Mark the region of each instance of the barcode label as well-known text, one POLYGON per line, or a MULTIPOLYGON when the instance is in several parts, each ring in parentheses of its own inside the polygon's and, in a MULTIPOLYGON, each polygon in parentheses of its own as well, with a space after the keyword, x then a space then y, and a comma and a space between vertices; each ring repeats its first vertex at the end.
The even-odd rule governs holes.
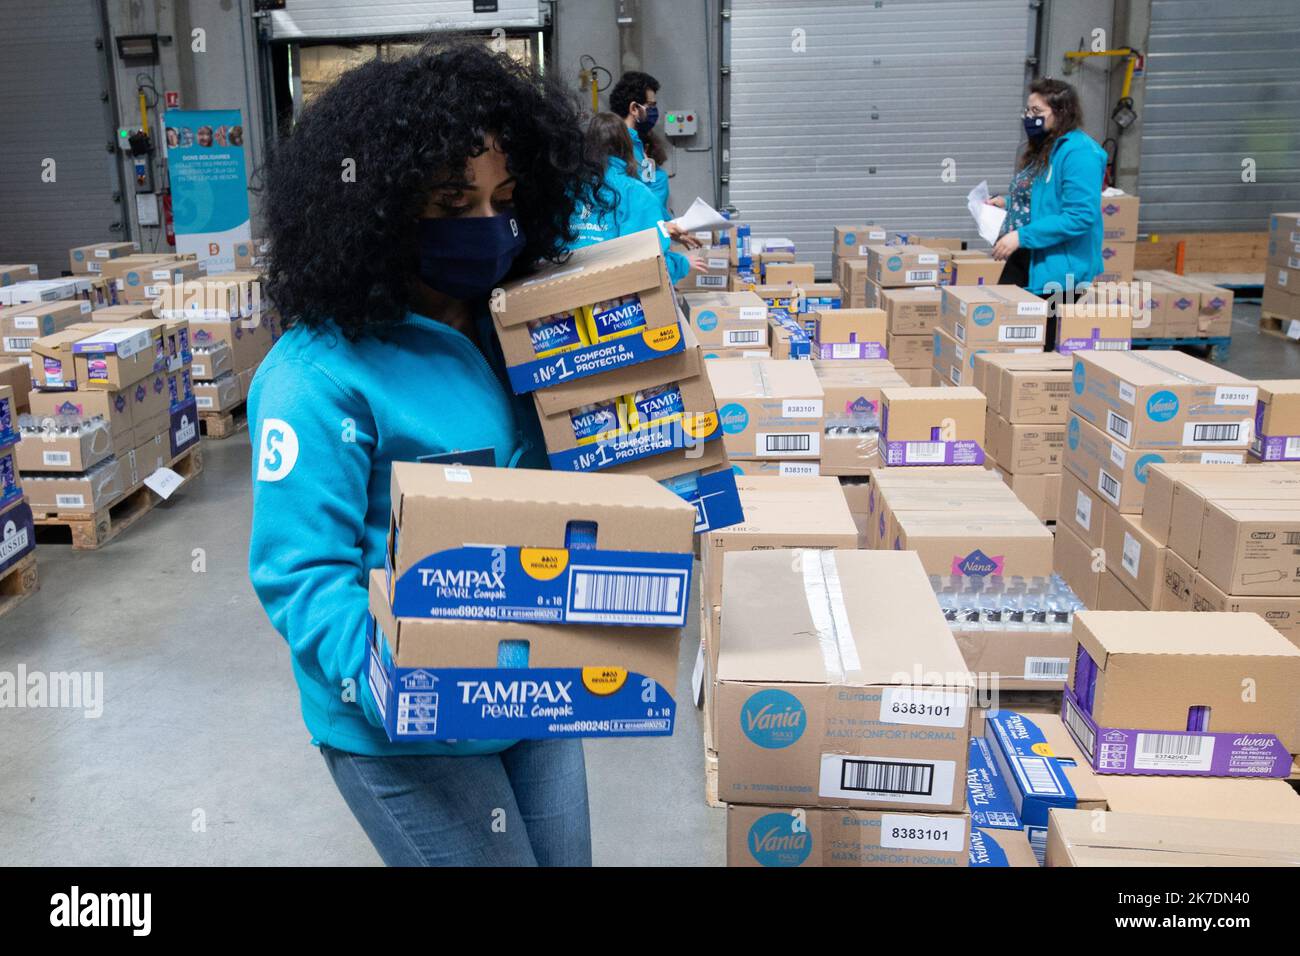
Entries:
POLYGON ((905 282, 911 284, 935 284, 937 281, 937 270, 931 269, 914 269, 905 271, 905 282))
POLYGON ((771 455, 803 455, 815 458, 820 453, 819 434, 806 432, 792 433, 771 433, 761 432, 756 434, 756 454, 760 456, 771 455))
POLYGON ((1211 770, 1214 745, 1214 737, 1185 734, 1137 733, 1136 738, 1136 751, 1133 757, 1133 769, 1148 769, 1211 770))
POLYGON ((1006 342, 1020 342, 1031 341, 1035 342, 1043 340, 1044 334, 1043 326, 1032 325, 1030 326, 1004 326, 999 331, 999 341, 1006 342))
POLYGON ((727 276, 721 276, 699 275, 696 281, 697 287, 704 288, 725 288, 727 281, 727 276))
POLYGON ((98 258, 110 258, 110 251, 103 249, 93 249, 93 255, 98 258))
POLYGON ((1126 467, 1127 454, 1122 447, 1114 443, 1111 443, 1110 452, 1110 459, 1118 468, 1123 469, 1126 467))
POLYGON ((1130 440, 1131 432, 1131 422, 1127 419, 1119 415, 1112 411, 1108 411, 1107 416, 1107 431, 1115 437, 1122 441, 1127 442, 1130 440))
POLYGON ((1056 796, 1062 795, 1064 791, 1051 769, 1048 758, 1035 756, 1019 756, 1016 760, 1017 769, 1027 795, 1056 796))
POLYGON ((966 340, 966 336, 964 323, 956 323, 954 326, 955 337, 958 342, 964 343, 966 340))
POLYGON ((823 753, 818 787, 820 796, 847 800, 928 805, 948 805, 955 795, 956 770, 954 761, 859 756, 823 753))
POLYGON ((212 409, 214 402, 212 398, 213 397, 200 395, 195 398, 197 407, 201 409, 212 409))
POLYGON ((1226 464, 1239 465, 1244 463, 1244 456, 1240 454, 1218 453, 1203 453, 1200 457, 1200 463, 1205 464, 1226 464))
POLYGON ((961 817, 881 813, 880 824, 880 848, 899 849, 924 849, 945 852, 961 852, 967 844, 965 820, 961 817))
POLYGON ((766 330, 728 330, 724 332, 724 343, 729 346, 740 346, 756 344, 763 341, 766 330))
POLYGON ((1077 708, 1073 700, 1067 697, 1065 701, 1065 722, 1084 752, 1090 762, 1094 759, 1096 737, 1095 732, 1077 708))
POLYGON ((831 343, 831 357, 837 359, 848 359, 857 358, 861 351, 861 346, 857 343, 831 343))
POLYGON ((1035 301, 1021 302, 1017 303, 1017 316, 1047 316, 1047 301, 1035 301))
POLYGON ((1184 445, 1210 444, 1218 444, 1237 445, 1246 443, 1248 436, 1248 422, 1232 422, 1230 423, 1188 423, 1184 428, 1184 445))
POLYGON ((904 463, 911 464, 942 464, 945 460, 945 442, 906 442, 904 446, 904 463))
POLYGON ((61 508, 83 508, 85 504, 84 496, 79 494, 56 494, 56 507, 61 508))
POLYGON ((1094 339, 1091 344, 1092 350, 1131 350, 1131 340, 1125 339, 1105 340, 1101 339, 1094 339))
POLYGON ((11 319, 12 325, 16 330, 29 331, 36 331, 39 327, 37 316, 18 316, 11 319))
POLYGON ((934 779, 933 767, 926 763, 892 763, 862 759, 845 759, 841 765, 841 788, 850 791, 866 791, 913 795, 930 795, 933 789, 934 779))
POLYGON ((1121 560, 1122 567, 1135 580, 1138 576, 1138 570, 1140 565, 1141 543, 1129 533, 1125 531, 1121 560))
POLYGON ((1118 394, 1121 400, 1131 405, 1135 403, 1136 397, 1136 390, 1133 385, 1124 381, 1120 381, 1118 387, 1118 394))
POLYGON ((34 337, 28 336, 16 337, 18 336, 5 336, 3 339, 3 345, 4 351, 11 352, 30 352, 34 337))
POLYGON ((72 462, 71 453, 68 451, 47 451, 42 452, 42 461, 45 466, 69 466, 72 462))
POLYGON ((1099 469, 1098 489, 1101 494, 1115 506, 1119 506, 1121 487, 1121 482, 1103 469, 1099 469))
POLYGON ((1283 532, 1283 540, 1284 546, 1300 546, 1300 532, 1283 532))
POLYGON ((1079 490, 1077 494, 1075 513, 1075 517, 1076 523, 1086 530, 1090 530, 1092 499, 1085 491, 1079 490))
POLYGON ((1070 667, 1069 658, 1026 657, 1023 680, 1062 681, 1068 678, 1070 667))
POLYGON ((684 623, 683 575, 676 573, 665 573, 648 570, 599 570, 574 566, 570 584, 569 619, 577 621, 620 623, 648 623, 652 621, 671 621, 684 623))

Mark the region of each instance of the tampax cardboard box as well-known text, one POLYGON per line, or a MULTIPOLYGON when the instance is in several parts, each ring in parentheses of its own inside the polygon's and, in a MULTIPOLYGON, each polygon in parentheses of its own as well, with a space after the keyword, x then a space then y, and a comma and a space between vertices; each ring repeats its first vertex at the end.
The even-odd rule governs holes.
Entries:
POLYGON ((1006 471, 1020 475, 1044 475, 1061 473, 1066 429, 1064 424, 1043 425, 1010 423, 991 410, 986 417, 985 451, 1006 471))
POLYGON ((21 281, 30 281, 39 279, 39 267, 35 264, 0 264, 0 287, 9 286, 21 281))
POLYGON ((994 757, 990 742, 985 736, 985 718, 991 711, 977 710, 973 713, 966 788, 967 807, 971 817, 972 826, 987 830, 1024 830, 1011 797, 1009 782, 994 757))
POLYGON ((1153 610, 1173 610, 1162 605, 1162 598, 1168 549, 1161 546, 1141 526, 1138 515, 1114 514, 1107 519, 1104 546, 1107 568, 1136 596, 1143 606, 1153 610))
POLYGON ((1105 563, 1098 562, 1093 548, 1081 539, 1059 519, 1054 538, 1053 569, 1066 583, 1087 608, 1099 608, 1099 590, 1105 563))
POLYGON ((1099 820, 1094 811, 1052 811, 1045 862, 1048 867, 1277 867, 1300 865, 1300 826, 1250 820, 1219 820, 1194 817, 1108 812, 1099 820))
POLYGON ((938 283, 942 256, 940 252, 921 246, 893 246, 874 244, 867 247, 868 268, 870 279, 883 288, 892 288, 908 286, 933 286, 938 283))
POLYGON ((232 409, 243 401, 237 376, 229 371, 214 380, 194 381, 193 390, 197 409, 201 411, 222 412, 232 409))
POLYGON ((651 478, 696 508, 695 532, 699 534, 714 529, 727 527, 742 522, 744 515, 736 485, 737 476, 731 465, 721 442, 710 442, 702 445, 634 461, 608 469, 609 474, 640 474, 651 478))
POLYGON ((71 325, 86 321, 92 310, 91 302, 81 300, 62 300, 54 302, 31 303, 0 308, 0 344, 4 353, 30 355, 33 340, 61 331, 71 325))
POLYGON ((1100 773, 1270 777, 1290 774, 1293 753, 1300 745, 1300 650, 1255 614, 1083 611, 1074 616, 1074 633, 1079 649, 1064 696, 1062 717, 1093 768, 1100 773), (1244 686, 1253 687, 1255 694, 1242 694, 1244 686))
POLYGON ((903 552, 810 551, 728 554, 716 694, 719 796, 724 802, 784 806, 822 806, 960 813, 964 809, 972 682, 917 557, 903 552))
POLYGON ((917 551, 927 574, 984 577, 991 575, 1033 577, 1050 575, 1052 567, 1053 534, 1033 515, 1024 509, 1019 516, 1013 511, 986 511, 978 514, 973 507, 969 513, 916 512, 895 512, 891 520, 898 533, 891 545, 895 550, 917 551))
POLYGON ((99 461, 80 473, 60 473, 24 474, 24 492, 33 511, 42 514, 92 514, 109 506, 123 494, 126 488, 126 477, 121 459, 110 457, 99 461))
POLYGON ((761 276, 764 284, 775 285, 810 285, 816 283, 815 265, 810 263, 763 261, 761 276))
POLYGON ((887 333, 886 351, 890 362, 897 369, 929 370, 933 364, 933 339, 931 334, 911 335, 898 335, 887 333))
POLYGON ((1108 516, 1118 513, 1109 508, 1092 485, 1086 484, 1073 472, 1066 470, 1062 473, 1060 502, 1058 508, 1058 532, 1061 525, 1065 525, 1091 548, 1101 548, 1104 542, 1105 524, 1108 516))
POLYGON ((1258 392, 1255 416, 1255 428, 1250 451, 1254 457, 1264 461, 1300 461, 1300 379, 1286 380, 1265 380, 1257 382, 1258 392))
POLYGON ((761 348, 768 346, 767 306, 754 292, 696 292, 685 294, 682 298, 684 313, 691 325, 701 346, 708 348, 733 349, 761 348))
POLYGON ((1128 281, 1132 279, 1134 274, 1136 245, 1134 242, 1117 242, 1103 239, 1101 250, 1102 271, 1093 278, 1097 281, 1110 282, 1128 281))
POLYGON ((1061 480, 1062 476, 1060 472, 1046 473, 1014 474, 997 465, 997 471, 1019 500, 1042 522, 1058 521, 1058 509, 1061 491, 1061 480))
POLYGON ((107 421, 93 420, 81 423, 75 431, 58 429, 51 423, 49 427, 43 427, 40 436, 30 435, 17 444, 16 462, 20 472, 85 472, 94 464, 113 455, 112 431, 107 421))
POLYGON ((597 376, 580 378, 533 393, 551 466, 559 471, 594 471, 684 448, 695 448, 722 436, 718 412, 699 348, 693 346, 659 361, 628 366, 597 376))
POLYGON ((812 357, 812 340, 803 326, 792 316, 783 310, 773 308, 768 315, 769 336, 771 343, 771 351, 770 358, 778 360, 804 359, 812 357))
POLYGON ((964 387, 952 389, 926 388, 882 388, 882 440, 885 465, 962 465, 983 464, 984 458, 985 398, 975 388, 964 387))
POLYGON ((716 401, 725 446, 731 459, 811 459, 820 457, 824 410, 824 393, 811 362, 780 361, 773 359, 736 362, 709 362, 706 367, 716 401))
POLYGON ((1005 264, 979 252, 953 252, 947 285, 995 285, 999 283, 1005 264))
POLYGON ((727 810, 727 866, 795 867, 968 866, 970 818, 965 814, 919 814, 850 808, 834 809, 808 808, 798 815, 785 808, 731 804, 727 810))
POLYGON ((1079 350, 1126 350, 1131 348, 1133 333, 1133 316, 1128 306, 1115 306, 1098 303, 1062 304, 1058 306, 1057 351, 1067 354, 1079 350))
POLYGON ((885 243, 888 237, 886 230, 882 227, 871 224, 834 225, 833 236, 833 255, 839 259, 852 258, 864 259, 869 256, 869 245, 885 243))
POLYGON ((695 509, 647 476, 576 475, 536 470, 488 468, 396 462, 392 471, 392 512, 386 568, 387 593, 395 616, 574 624, 683 626, 689 601, 695 509))
POLYGON ((882 309, 850 308, 830 310, 817 314, 817 357, 824 359, 887 359, 886 316, 882 309))
POLYGON ((132 443, 134 422, 132 417, 133 403, 130 395, 121 391, 115 392, 99 389, 33 391, 30 396, 30 413, 40 421, 48 419, 52 422, 61 416, 72 416, 84 422, 99 417, 108 423, 111 436, 111 448, 115 450, 133 447, 132 443))
MULTIPOLYGON (((1154 606, 1156 610, 1175 611, 1193 611, 1193 588, 1196 576, 1195 569, 1171 550, 1166 549, 1163 578, 1158 584, 1159 593, 1154 606)), ((1205 610, 1229 610, 1226 608, 1205 608, 1205 610)))
POLYGON ((1103 233, 1103 239, 1108 242, 1135 242, 1138 238, 1138 223, 1139 197, 1112 189, 1103 190, 1101 202, 1103 233))
POLYGON ((192 373, 195 381, 209 381, 217 379, 226 373, 238 374, 233 365, 233 352, 228 343, 220 340, 204 347, 192 351, 192 373))
MULTIPOLYGON (((1226 594, 1202 574, 1196 573, 1192 581, 1187 609, 1199 612, 1224 612, 1256 614, 1295 645, 1300 646, 1300 597, 1272 596, 1239 596, 1226 594)), ((1187 566, 1177 555, 1170 552, 1167 568, 1176 562, 1183 567, 1187 566)))
POLYGON ((374 569, 369 580, 368 683, 390 741, 642 736, 671 735, 678 705, 674 699, 680 628, 633 629, 610 626, 572 626, 511 620, 457 620, 398 617, 390 607, 383 571, 374 569))
POLYGON ((104 242, 72 248, 69 252, 70 271, 75 274, 97 274, 101 272, 103 261, 129 255, 139 252, 138 244, 133 242, 104 242))
POLYGON ((1300 597, 1300 564, 1295 557, 1300 545, 1300 497, 1270 501, 1220 500, 1207 503, 1197 565, 1198 572, 1226 594, 1245 596, 1281 596, 1300 597))
POLYGON ((886 311, 888 332, 897 335, 913 335, 931 332, 940 325, 941 289, 930 287, 914 288, 884 288, 880 290, 878 300, 869 304, 886 311))
POLYGON ((946 286, 941 288, 940 325, 960 344, 967 348, 1036 345, 1040 351, 1044 342, 1048 305, 1046 301, 1016 286, 988 285, 984 286, 946 286))
POLYGON ((685 348, 671 284, 668 278, 656 230, 647 230, 576 250, 565 263, 545 267, 532 277, 505 283, 502 295, 494 297, 491 310, 513 390, 522 393, 670 355, 685 348))

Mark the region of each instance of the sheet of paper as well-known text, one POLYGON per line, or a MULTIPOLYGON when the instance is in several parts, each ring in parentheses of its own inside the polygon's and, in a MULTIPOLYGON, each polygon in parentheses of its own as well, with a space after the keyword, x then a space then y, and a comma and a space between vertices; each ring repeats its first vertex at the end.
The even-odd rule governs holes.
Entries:
POLYGON ((701 198, 697 197, 687 212, 671 221, 685 232, 690 232, 719 229, 723 228, 730 222, 725 217, 701 198))
POLYGON ((987 204, 990 197, 987 181, 981 181, 968 195, 968 207, 975 221, 981 238, 991 245, 996 242, 1006 215, 1006 210, 987 204))
POLYGON ((168 467, 161 467, 148 477, 144 479, 143 483, 165 500, 184 482, 183 477, 168 467))

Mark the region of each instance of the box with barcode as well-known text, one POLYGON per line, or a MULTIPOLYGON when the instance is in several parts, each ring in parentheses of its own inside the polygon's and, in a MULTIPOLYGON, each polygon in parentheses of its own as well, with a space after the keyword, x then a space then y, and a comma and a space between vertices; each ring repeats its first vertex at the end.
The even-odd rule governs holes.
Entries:
POLYGON ((942 260, 947 257, 947 253, 917 245, 896 245, 872 244, 867 247, 868 268, 870 279, 883 288, 890 288, 910 286, 934 286, 939 282, 942 260))
POLYGON ((0 263, 0 289, 20 282, 37 280, 39 276, 39 268, 37 264, 28 263, 18 264, 0 263))
POLYGON ((113 455, 113 438, 109 423, 102 419, 81 422, 74 428, 65 428, 50 420, 38 423, 39 431, 27 433, 17 446, 16 459, 19 470, 24 473, 35 472, 84 472, 98 462, 113 455))
POLYGON ((1091 811, 1058 811, 1052 815, 1046 858, 1048 867, 1277 867, 1300 866, 1300 825, 1251 820, 1236 820, 1193 815, 1173 815, 1106 812, 1103 816, 1091 811))
POLYGON ((866 808, 894 811, 963 812, 973 684, 920 563, 914 554, 855 550, 779 550, 727 554, 716 691, 719 798, 727 803, 866 808))
POLYGON ((22 304, 0 308, 0 352, 25 355, 31 352, 34 341, 44 336, 56 334, 72 325, 88 321, 92 310, 91 302, 77 299, 52 302, 22 304))
POLYGON ((1064 424, 1067 420, 1071 389, 1072 359, 1058 353, 978 352, 973 359, 975 374, 974 386, 986 395, 989 407, 1009 422, 1017 424, 1064 424))
POLYGON ((729 247, 705 247, 697 253, 704 259, 704 269, 700 271, 693 270, 681 280, 678 287, 683 291, 711 291, 722 292, 728 289, 731 264, 729 247))
POLYGON ((1132 448, 1192 448, 1246 450, 1252 434, 1258 395, 1258 386, 1241 377, 1196 358, 1176 351, 1147 352, 1087 351, 1075 352, 1072 411, 1086 422, 1132 448))
POLYGON ((727 809, 727 867, 868 867, 891 866, 960 867, 968 866, 970 825, 968 813, 938 814, 855 809, 830 810, 807 807, 795 813, 788 807, 731 805, 727 809))
POLYGON ((678 705, 674 698, 681 628, 634 629, 596 625, 575 626, 500 620, 456 620, 397 616, 389 605, 384 572, 376 568, 370 573, 367 631, 367 688, 389 739, 395 742, 669 736, 673 732, 678 705))
POLYGON ((1029 630, 1022 624, 1013 623, 1001 628, 987 624, 970 629, 954 629, 954 637, 968 667, 981 683, 996 687, 1000 691, 1060 691, 1068 674, 1073 648, 1073 640, 1069 633, 1049 630, 1029 630))
POLYGON ((801 460, 820 458, 824 401, 824 393, 811 362, 760 360, 708 362, 706 367, 717 403, 724 444, 731 459, 801 460))
POLYGON ((1058 306, 1057 351, 1066 354, 1082 350, 1127 350, 1132 348, 1133 328, 1133 317, 1128 305, 1091 302, 1075 304, 1062 304, 1058 306))
POLYGON ((1227 777, 1281 777, 1291 773, 1292 756, 1300 747, 1300 650, 1255 614, 1199 612, 1090 611, 1075 614, 1076 657, 1064 695, 1062 718, 1093 770, 1106 774, 1174 774, 1227 777))
POLYGON ((884 451, 884 463, 888 466, 936 465, 978 465, 984 462, 986 402, 984 396, 972 387, 928 387, 924 388, 882 388, 882 443, 884 451))
MULTIPOLYGON (((31 473, 24 469, 23 478, 24 493, 33 511, 42 514, 69 514, 90 515, 107 508, 126 491, 128 479, 123 459, 111 457, 99 461, 81 473, 31 473)), ((29 442, 25 441, 17 445, 20 449, 29 442)))
POLYGON ((1047 425, 1011 423, 991 409, 986 416, 986 450, 996 463, 1011 473, 1027 475, 1046 475, 1060 472, 1067 427, 1064 423, 1047 425))
POLYGON ((602 625, 684 626, 689 600, 696 508, 653 480, 641 475, 595 475, 524 469, 451 466, 397 462, 392 469, 392 509, 386 562, 387 591, 395 616, 602 625))
POLYGON ((817 338, 817 359, 838 359, 879 360, 888 358, 887 349, 886 315, 883 310, 872 308, 830 309, 819 314, 816 322, 817 338))
POLYGON ((1256 383, 1259 389, 1255 417, 1255 432, 1250 453, 1262 461, 1300 461, 1300 379, 1287 380, 1263 380, 1256 383))
MULTIPOLYGON (((168 257, 135 263, 114 280, 117 298, 120 303, 146 303, 169 295, 172 288, 199 280, 206 276, 205 264, 192 260, 179 260, 168 257)), ((123 261, 130 261, 136 257, 124 257, 123 261)), ((104 271, 106 278, 110 268, 106 266, 104 271)))
POLYGON ((739 523, 745 518, 737 487, 737 473, 731 465, 721 442, 710 442, 702 445, 640 459, 608 469, 607 474, 636 474, 648 476, 696 508, 695 533, 699 534, 739 523))
POLYGON ((701 346, 708 348, 735 349, 763 348, 768 346, 767 306, 754 292, 692 292, 682 296, 683 311, 701 346))
POLYGON ((1037 346, 1040 352, 1044 344, 1047 313, 1046 301, 1016 286, 996 285, 977 286, 946 286, 941 289, 940 324, 960 345, 969 349, 996 346, 1037 346))
POLYGON ((868 257, 870 244, 884 244, 888 237, 887 231, 881 226, 873 224, 849 224, 833 226, 833 255, 839 259, 853 258, 864 259, 868 257))

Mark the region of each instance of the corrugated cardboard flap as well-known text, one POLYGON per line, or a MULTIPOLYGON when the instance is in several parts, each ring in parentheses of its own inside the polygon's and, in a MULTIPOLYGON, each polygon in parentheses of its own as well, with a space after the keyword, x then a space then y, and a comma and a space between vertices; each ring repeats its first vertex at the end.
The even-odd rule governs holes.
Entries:
POLYGON ((1300 825, 1117 813, 1110 812, 1098 817, 1094 811, 1053 809, 1050 813, 1055 836, 1075 865, 1103 866, 1108 865, 1300 865, 1300 825))
POLYGON ((817 531, 855 535, 856 529, 842 489, 835 478, 827 476, 742 476, 737 477, 737 489, 744 503, 746 518, 741 524, 722 529, 720 533, 726 535, 752 532, 762 534, 798 534, 817 531))
POLYGON ((1283 659, 1300 657, 1300 650, 1256 614, 1242 614, 1226 612, 1142 611, 1107 611, 1085 610, 1075 615, 1074 635, 1103 670, 1110 655, 1123 654, 1156 655, 1217 655, 1237 657, 1272 657, 1283 659))
POLYGON ((955 387, 943 386, 944 387, 885 388, 880 392, 886 404, 902 401, 925 401, 948 402, 967 400, 985 401, 984 394, 972 386, 959 386, 955 387))
POLYGON ((722 399, 773 398, 806 398, 823 396, 823 390, 811 362, 755 359, 746 361, 716 361, 704 363, 715 395, 722 399))
POLYGON ((1095 350, 1085 350, 1075 353, 1076 360, 1093 365, 1138 386, 1173 384, 1197 385, 1246 383, 1245 379, 1233 373, 1216 367, 1194 357, 1176 351, 1160 352, 1158 358, 1144 352, 1095 350))

